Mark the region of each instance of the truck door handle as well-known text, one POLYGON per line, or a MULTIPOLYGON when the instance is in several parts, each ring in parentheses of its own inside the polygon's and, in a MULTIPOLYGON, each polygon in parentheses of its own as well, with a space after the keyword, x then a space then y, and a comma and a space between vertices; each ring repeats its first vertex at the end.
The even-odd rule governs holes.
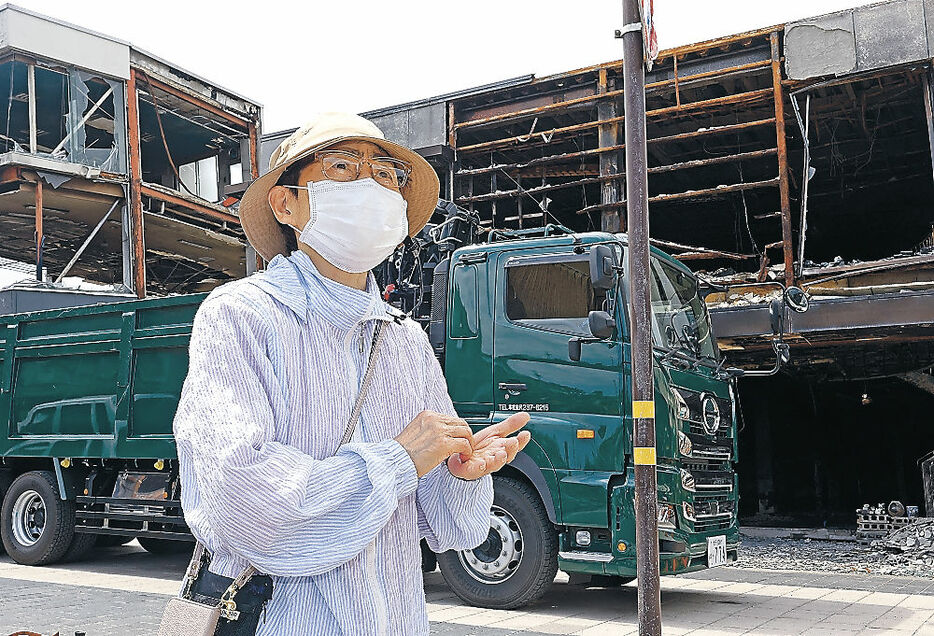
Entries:
POLYGON ((499 382, 497 387, 501 390, 512 391, 518 392, 527 390, 527 384, 523 383, 515 383, 499 382))

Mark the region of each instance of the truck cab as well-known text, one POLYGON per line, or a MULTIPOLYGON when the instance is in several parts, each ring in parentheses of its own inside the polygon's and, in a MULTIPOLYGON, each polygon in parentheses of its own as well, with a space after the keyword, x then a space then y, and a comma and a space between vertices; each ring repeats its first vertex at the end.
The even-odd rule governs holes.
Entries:
MULTIPOLYGON (((537 598, 553 580, 557 567, 573 575, 597 576, 599 581, 619 583, 636 577, 630 350, 625 235, 601 233, 550 235, 535 238, 524 237, 457 249, 435 271, 431 338, 442 361, 451 397, 460 415, 479 428, 522 410, 530 413, 531 442, 513 463, 494 477, 496 494, 488 540, 476 549, 439 556, 442 573, 457 594, 473 604, 502 608, 519 607, 537 598)), ((660 571, 664 574, 687 572, 735 560, 738 544, 736 463, 737 448, 733 390, 721 362, 696 277, 685 266, 654 248, 651 257, 655 384, 660 571)))

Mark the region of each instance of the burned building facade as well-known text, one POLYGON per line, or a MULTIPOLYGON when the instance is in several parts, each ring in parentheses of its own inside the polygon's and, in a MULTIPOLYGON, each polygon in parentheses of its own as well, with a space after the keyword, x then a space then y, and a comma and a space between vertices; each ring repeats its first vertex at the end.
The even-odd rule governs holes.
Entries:
POLYGON ((204 290, 253 270, 256 259, 247 249, 229 190, 257 175, 259 105, 174 66, 127 43, 10 5, 0 7, 0 235, 0 256, 35 263, 38 278, 52 284, 70 275, 140 296, 204 290))
MULTIPOLYGON (((731 287, 729 292, 708 296, 716 334, 729 364, 760 369, 774 362, 766 302, 776 289, 771 281, 803 286, 813 298, 811 311, 793 317, 792 364, 781 376, 740 381, 742 510, 747 521, 852 524, 854 508, 867 501, 898 499, 922 503, 921 482, 916 461, 934 446, 932 366, 934 359, 934 132, 931 61, 934 56, 934 1, 893 0, 846 11, 663 51, 646 77, 650 226, 654 243, 688 264, 704 278, 731 287)), ((546 77, 529 76, 366 113, 393 140, 415 148, 430 160, 441 177, 442 196, 479 213, 485 228, 533 228, 556 222, 577 230, 625 231, 625 168, 622 63, 616 61, 546 77)), ((282 134, 264 139, 268 153, 282 134)))

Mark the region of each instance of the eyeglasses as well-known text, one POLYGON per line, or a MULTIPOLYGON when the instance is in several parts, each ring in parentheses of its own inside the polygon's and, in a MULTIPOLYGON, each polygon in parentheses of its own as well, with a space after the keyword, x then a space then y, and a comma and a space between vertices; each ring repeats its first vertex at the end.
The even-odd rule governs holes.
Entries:
POLYGON ((324 176, 333 181, 346 182, 354 181, 359 178, 362 164, 366 163, 370 166, 373 179, 382 186, 395 190, 401 189, 407 182, 413 168, 408 162, 390 157, 375 157, 368 159, 354 153, 346 151, 333 150, 316 153, 313 161, 320 162, 324 176))

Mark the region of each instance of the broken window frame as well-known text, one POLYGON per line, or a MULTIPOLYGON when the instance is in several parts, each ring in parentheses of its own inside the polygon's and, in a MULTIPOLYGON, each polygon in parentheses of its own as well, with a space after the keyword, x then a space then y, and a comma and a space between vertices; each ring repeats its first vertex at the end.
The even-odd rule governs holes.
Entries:
MULTIPOLYGON (((6 64, 11 64, 11 75, 15 70, 15 64, 25 65, 27 86, 26 95, 28 123, 28 138, 21 141, 14 138, 18 146, 17 151, 42 156, 99 169, 103 172, 123 175, 128 173, 127 159, 125 82, 73 67, 15 54, 0 59, 0 68, 6 64), (61 117, 64 123, 64 135, 48 153, 40 149, 38 121, 40 116, 39 108, 43 98, 37 91, 37 71, 56 73, 66 78, 61 117), (95 119, 100 119, 102 113, 113 125, 111 148, 88 148, 86 125, 95 119), (90 101, 86 85, 90 80, 107 84, 104 99, 99 99, 100 103, 90 101), (103 109, 109 105, 110 113, 103 109)), ((8 104, 6 129, 10 124, 12 100, 8 104)), ((12 83, 7 98, 11 100, 13 88, 12 83)))

